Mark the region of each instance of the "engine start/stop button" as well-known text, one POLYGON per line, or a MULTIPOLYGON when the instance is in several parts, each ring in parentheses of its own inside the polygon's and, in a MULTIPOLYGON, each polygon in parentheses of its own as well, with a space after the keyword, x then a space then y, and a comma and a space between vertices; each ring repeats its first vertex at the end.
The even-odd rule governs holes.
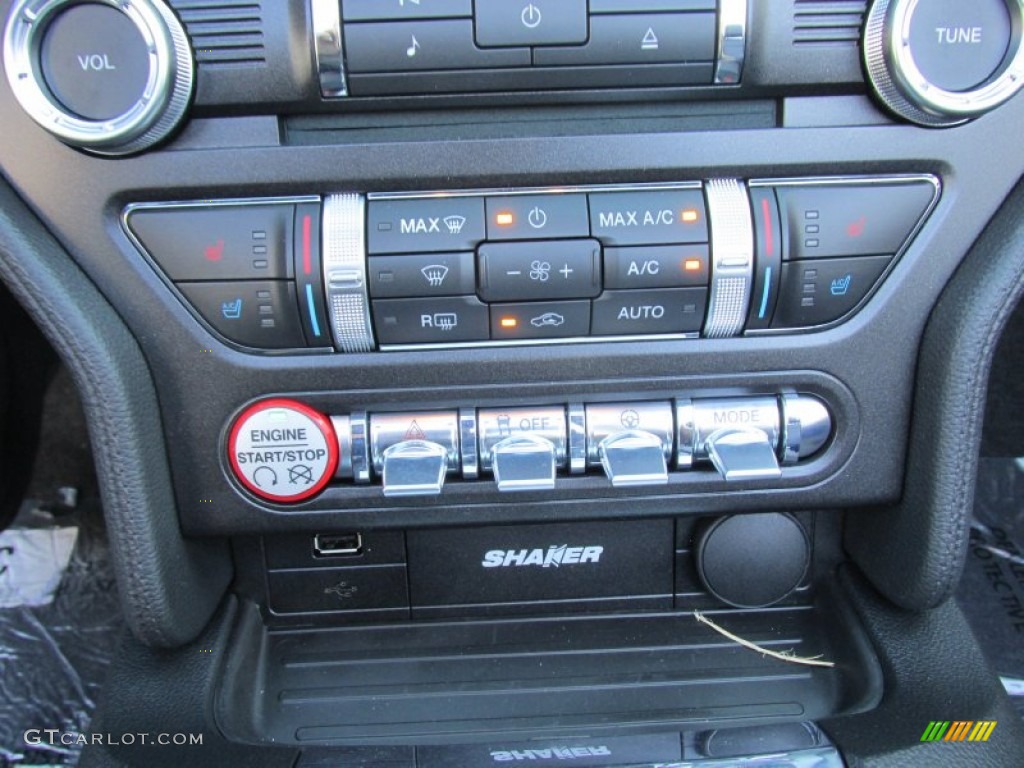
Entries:
POLYGON ((250 407, 241 413, 231 430, 228 441, 228 458, 235 476, 244 487, 261 498, 278 503, 295 503, 311 498, 323 489, 334 474, 339 462, 339 448, 334 430, 328 418, 304 404, 285 398, 267 399, 250 407))

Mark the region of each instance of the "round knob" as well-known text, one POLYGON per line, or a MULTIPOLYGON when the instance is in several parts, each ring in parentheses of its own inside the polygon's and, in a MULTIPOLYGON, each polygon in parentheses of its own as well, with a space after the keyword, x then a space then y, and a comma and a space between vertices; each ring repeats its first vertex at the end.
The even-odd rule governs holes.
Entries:
POLYGON ((876 0, 869 12, 865 29, 863 50, 867 71, 875 91, 884 104, 897 115, 921 125, 937 127, 955 125, 997 107, 1015 94, 1024 82, 1024 51, 1020 31, 1024 22, 1024 0, 876 0))
POLYGON ((19 103, 36 122, 66 143, 100 154, 119 155, 142 151, 172 134, 184 116, 193 91, 194 69, 187 35, 178 19, 162 0, 20 0, 12 9, 5 32, 3 53, 6 76, 19 103))

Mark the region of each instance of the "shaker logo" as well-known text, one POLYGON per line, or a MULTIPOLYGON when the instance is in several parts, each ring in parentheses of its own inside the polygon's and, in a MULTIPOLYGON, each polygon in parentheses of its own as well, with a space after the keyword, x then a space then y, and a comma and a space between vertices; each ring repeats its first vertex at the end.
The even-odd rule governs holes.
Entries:
POLYGON ((605 756, 611 756, 611 750, 605 746, 596 746, 594 747, 555 747, 551 748, 504 751, 493 751, 489 753, 495 762, 550 760, 573 760, 590 757, 605 756))
POLYGON ((573 547, 566 545, 551 545, 547 549, 493 550, 486 552, 481 565, 486 568, 522 566, 558 567, 562 565, 594 563, 598 563, 603 552, 603 546, 573 547))

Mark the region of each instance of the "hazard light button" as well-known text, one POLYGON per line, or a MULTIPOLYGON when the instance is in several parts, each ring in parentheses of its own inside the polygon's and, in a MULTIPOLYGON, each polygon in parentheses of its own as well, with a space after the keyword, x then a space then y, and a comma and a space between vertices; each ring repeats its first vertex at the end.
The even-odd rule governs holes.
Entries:
POLYGON ((310 498, 323 490, 335 472, 339 462, 339 448, 334 430, 329 419, 306 405, 289 399, 278 398, 265 400, 249 407, 239 416, 231 430, 228 442, 228 458, 235 476, 245 488, 261 498, 278 503, 297 503, 310 498))

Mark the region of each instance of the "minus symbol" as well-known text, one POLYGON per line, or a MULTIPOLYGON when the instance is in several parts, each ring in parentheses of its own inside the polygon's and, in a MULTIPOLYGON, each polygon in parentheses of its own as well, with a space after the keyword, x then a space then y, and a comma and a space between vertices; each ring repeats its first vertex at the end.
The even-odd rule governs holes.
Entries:
POLYGON ((505 273, 509 276, 521 276, 522 272, 518 270, 514 271, 508 271, 505 273))

